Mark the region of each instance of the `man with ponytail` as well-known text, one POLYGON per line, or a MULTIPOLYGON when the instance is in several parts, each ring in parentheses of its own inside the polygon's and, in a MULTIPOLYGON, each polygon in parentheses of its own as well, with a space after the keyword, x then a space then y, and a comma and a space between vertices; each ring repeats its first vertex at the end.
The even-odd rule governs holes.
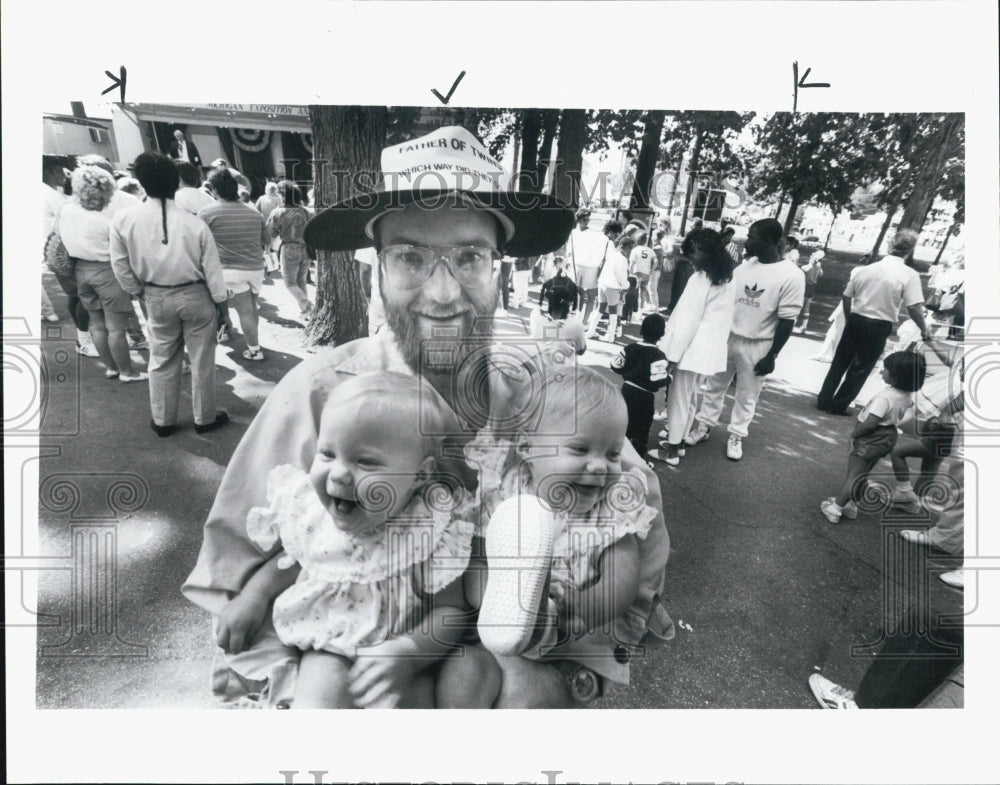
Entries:
POLYGON ((216 408, 215 383, 215 352, 218 321, 226 318, 227 293, 216 244, 207 224, 178 207, 173 199, 180 183, 177 168, 169 158, 157 153, 143 153, 135 161, 133 172, 147 194, 147 201, 115 214, 111 227, 111 264, 122 289, 145 300, 148 312, 150 354, 149 377, 153 430, 160 436, 168 436, 178 428, 176 423, 181 384, 183 351, 186 346, 191 359, 193 414, 197 433, 208 432, 228 421, 227 413, 216 408))

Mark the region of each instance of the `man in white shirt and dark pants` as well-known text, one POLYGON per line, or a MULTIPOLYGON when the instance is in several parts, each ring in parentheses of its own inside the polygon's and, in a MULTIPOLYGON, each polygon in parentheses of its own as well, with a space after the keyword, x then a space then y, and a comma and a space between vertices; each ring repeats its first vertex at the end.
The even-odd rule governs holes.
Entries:
POLYGON ((773 372, 776 358, 788 339, 804 301, 805 276, 795 263, 781 258, 782 226, 777 220, 768 218, 756 222, 750 227, 745 246, 746 261, 735 268, 731 285, 735 300, 733 321, 728 341, 726 369, 707 378, 701 406, 696 418, 696 424, 684 441, 692 446, 708 438, 710 429, 718 424, 724 404, 725 395, 735 374, 736 378, 735 400, 730 418, 726 456, 733 461, 742 459, 742 439, 746 437, 766 376, 773 372))
POLYGON ((817 400, 817 408, 832 414, 845 415, 848 408, 860 391, 878 360, 898 318, 901 306, 905 306, 910 317, 920 329, 924 340, 929 338, 922 308, 924 300, 919 274, 906 263, 912 255, 918 236, 916 232, 904 228, 893 237, 890 254, 878 262, 862 268, 851 278, 844 292, 842 301, 847 323, 817 400))
POLYGON ((610 239, 600 232, 588 229, 591 213, 588 208, 580 208, 576 214, 577 228, 573 230, 566 245, 567 261, 579 291, 581 299, 580 306, 584 323, 589 323, 590 317, 596 306, 599 287, 598 278, 609 251, 614 250, 614 246, 610 239))

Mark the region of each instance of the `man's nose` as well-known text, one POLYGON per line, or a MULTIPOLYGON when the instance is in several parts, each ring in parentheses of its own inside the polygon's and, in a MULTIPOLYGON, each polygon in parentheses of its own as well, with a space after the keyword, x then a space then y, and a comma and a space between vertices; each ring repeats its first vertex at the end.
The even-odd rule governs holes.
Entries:
POLYGON ((461 286, 452 274, 449 268, 443 261, 439 261, 433 270, 430 277, 423 285, 423 294, 429 299, 440 304, 450 304, 458 300, 461 295, 461 286))

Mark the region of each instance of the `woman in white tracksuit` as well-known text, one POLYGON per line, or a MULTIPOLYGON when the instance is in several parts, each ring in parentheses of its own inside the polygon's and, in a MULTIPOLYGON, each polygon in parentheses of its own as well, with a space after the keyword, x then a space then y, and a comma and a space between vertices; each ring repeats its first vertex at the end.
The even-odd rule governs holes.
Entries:
POLYGON ((664 351, 672 378, 667 397, 667 418, 668 440, 659 443, 665 451, 663 458, 669 465, 678 465, 681 454, 681 444, 692 423, 695 410, 695 400, 702 375, 710 375, 725 370, 727 361, 727 345, 733 317, 734 303, 731 287, 733 264, 718 235, 713 230, 704 229, 693 232, 691 238, 694 251, 690 258, 696 270, 690 277, 682 295, 667 324, 665 335, 658 345, 664 351))
MULTIPOLYGON (((636 243, 627 237, 623 242, 620 250, 613 247, 608 248, 598 279, 600 301, 606 302, 609 322, 605 338, 611 341, 615 339, 618 327, 618 308, 622 291, 628 288, 628 255, 636 243)), ((591 315, 587 337, 595 337, 600 314, 596 308, 591 315)))

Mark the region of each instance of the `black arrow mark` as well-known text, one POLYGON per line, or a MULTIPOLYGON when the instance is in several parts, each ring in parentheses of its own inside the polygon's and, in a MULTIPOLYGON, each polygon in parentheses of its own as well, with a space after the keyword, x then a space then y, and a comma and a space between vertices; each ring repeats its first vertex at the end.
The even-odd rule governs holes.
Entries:
POLYGON ((105 95, 116 88, 120 89, 120 103, 124 103, 125 98, 127 74, 126 68, 123 64, 120 68, 119 76, 117 77, 109 71, 104 72, 115 83, 102 91, 101 95, 105 95))
POLYGON ((431 91, 444 105, 448 104, 450 99, 458 85, 466 74, 463 70, 458 76, 447 95, 448 96, 442 96, 437 90, 432 88, 431 91))
POLYGON ((793 60, 793 81, 794 89, 793 112, 797 111, 797 101, 799 88, 827 88, 831 87, 831 83, 821 83, 817 82, 811 83, 804 82, 811 72, 811 68, 807 68, 800 79, 798 73, 798 62, 793 60))

